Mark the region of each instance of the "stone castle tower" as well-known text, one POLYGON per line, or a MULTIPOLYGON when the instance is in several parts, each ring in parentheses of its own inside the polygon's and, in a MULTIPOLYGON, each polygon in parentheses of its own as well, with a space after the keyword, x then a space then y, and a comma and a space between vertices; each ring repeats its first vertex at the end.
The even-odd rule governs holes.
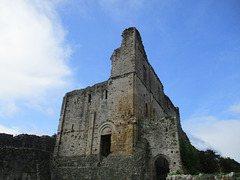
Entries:
POLYGON ((179 143, 179 139, 183 132, 181 128, 178 108, 174 106, 170 100, 164 93, 163 86, 153 69, 148 61, 140 35, 136 28, 129 28, 124 31, 122 35, 122 42, 121 47, 115 50, 111 58, 112 64, 111 76, 108 80, 85 89, 77 90, 67 93, 64 98, 63 101, 54 154, 54 164, 53 179, 118 179, 120 180, 131 179, 140 180, 138 179, 150 180, 165 179, 167 173, 175 171, 182 168, 179 143))

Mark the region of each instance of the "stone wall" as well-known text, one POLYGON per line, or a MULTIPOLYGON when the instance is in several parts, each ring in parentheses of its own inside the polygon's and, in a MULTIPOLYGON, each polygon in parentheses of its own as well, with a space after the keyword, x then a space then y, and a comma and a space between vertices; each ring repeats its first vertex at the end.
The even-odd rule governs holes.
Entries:
POLYGON ((129 74, 130 73, 135 72, 136 65, 135 56, 135 44, 136 40, 134 35, 132 34, 135 34, 135 29, 131 28, 130 28, 126 30, 125 30, 122 35, 122 43, 120 48, 114 50, 114 51, 111 57, 112 65, 111 74, 110 78, 115 78, 125 74, 129 74))
POLYGON ((55 138, 47 136, 43 136, 39 137, 34 135, 23 134, 16 136, 5 134, 0 134, 0 180, 8 180, 6 179, 12 180, 16 179, 17 180, 34 180, 51 179, 51 175, 50 160, 51 159, 55 142, 55 138))
POLYGON ((55 142, 55 138, 54 137, 46 136, 41 136, 41 137, 34 135, 22 134, 15 136, 8 134, 0 133, 0 146, 1 148, 6 147, 25 148, 36 149, 44 151, 53 152, 55 142))
POLYGON ((160 119, 143 119, 139 121, 139 130, 142 135, 141 138, 145 138, 149 144, 149 156, 152 157, 149 162, 153 165, 151 166, 154 167, 154 162, 160 155, 168 160, 170 172, 175 172, 179 169, 182 169, 181 157, 180 156, 179 142, 177 128, 177 124, 176 117, 163 117, 160 119))
POLYGON ((150 174, 148 161, 149 157, 145 155, 147 155, 148 148, 148 144, 146 141, 138 142, 133 155, 127 154, 109 155, 108 157, 104 157, 97 155, 84 156, 68 157, 64 157, 54 158, 53 165, 54 166, 52 180, 77 180, 81 179, 88 180, 139 180, 143 179, 147 180, 151 180, 151 176, 150 174))
POLYGON ((136 101, 137 115, 138 133, 141 137, 146 139, 149 144, 149 156, 151 157, 150 162, 152 164, 153 172, 153 176, 155 173, 155 163, 158 157, 162 157, 168 161, 169 165, 169 171, 172 172, 176 171, 178 169, 182 169, 182 164, 180 155, 179 140, 180 131, 182 131, 180 123, 180 120, 178 108, 174 106, 170 99, 164 93, 163 85, 162 84, 148 60, 144 48, 141 38, 137 30, 135 33, 136 39, 136 80, 135 78, 136 86, 136 101))
MULTIPOLYGON (((136 92, 138 96, 137 103, 138 101, 137 107, 139 108, 139 112, 145 110, 145 107, 142 107, 140 103, 147 103, 148 107, 149 115, 153 114, 153 110, 158 113, 159 116, 178 116, 178 108, 174 106, 170 99, 164 94, 164 88, 160 80, 152 67, 149 62, 146 55, 139 32, 135 29, 136 48, 135 52, 136 60, 136 66, 135 70, 136 74, 136 92), (142 100, 145 99, 145 102, 142 100)), ((143 118, 140 114, 139 118, 143 118)))
POLYGON ((52 180, 77 180, 81 179, 88 180, 128 180, 126 179, 136 180, 143 179, 140 166, 141 164, 137 163, 133 157, 125 155, 109 156, 101 161, 97 156, 91 155, 92 156, 85 157, 69 158, 65 158, 59 159, 55 162, 58 164, 58 170, 52 180))
POLYGON ((100 136, 107 133, 106 127, 108 127, 109 132, 111 135, 111 151, 113 154, 132 153, 134 141, 134 130, 135 120, 133 115, 134 111, 133 106, 133 74, 129 74, 122 77, 119 77, 115 79, 111 79, 107 81, 82 90, 77 90, 66 94, 63 101, 63 106, 60 119, 56 144, 55 153, 56 156, 76 156, 96 154, 100 154, 100 136))

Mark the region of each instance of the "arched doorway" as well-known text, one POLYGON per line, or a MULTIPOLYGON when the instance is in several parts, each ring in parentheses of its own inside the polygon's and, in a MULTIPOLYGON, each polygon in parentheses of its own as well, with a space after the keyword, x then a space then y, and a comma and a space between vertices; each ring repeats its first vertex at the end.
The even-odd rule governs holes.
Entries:
POLYGON ((109 122, 106 122, 102 124, 99 129, 100 139, 100 154, 104 157, 106 157, 111 154, 111 138, 112 134, 115 130, 115 128, 114 124, 113 124, 109 122))
POLYGON ((155 176, 155 180, 166 180, 167 175, 169 172, 169 162, 164 156, 161 156, 157 157, 154 163, 155 176))

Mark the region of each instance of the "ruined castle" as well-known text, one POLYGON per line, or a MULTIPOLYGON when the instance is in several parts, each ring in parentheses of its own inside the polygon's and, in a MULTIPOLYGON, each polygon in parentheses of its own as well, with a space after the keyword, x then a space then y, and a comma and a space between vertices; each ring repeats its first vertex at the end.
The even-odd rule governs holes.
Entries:
POLYGON ((123 31, 121 47, 115 50, 111 58, 112 64, 111 77, 106 81, 85 89, 77 90, 67 93, 63 100, 57 136, 39 136, 23 134, 16 136, 0 133, 0 180, 124 180, 142 180, 203 179, 216 179, 220 180, 229 179, 240 179, 240 173, 233 174, 240 171, 240 164, 233 160, 216 155, 212 157, 213 150, 199 151, 193 147, 181 127, 179 113, 179 109, 173 105, 169 98, 164 93, 163 86, 147 59, 140 35, 136 28, 130 28, 123 31), (232 173, 225 175, 221 173, 217 177, 215 173, 210 176, 196 175, 172 175, 183 172, 195 174, 199 172, 216 173, 219 167, 225 168, 225 173, 232 173))
POLYGON ((171 101, 164 93, 164 89, 162 84, 149 62, 139 33, 136 28, 127 28, 122 34, 122 40, 121 47, 115 50, 111 56, 112 66, 111 74, 110 78, 106 81, 87 88, 73 91, 66 94, 63 100, 54 153, 53 172, 53 179, 99 179, 103 180, 112 179, 117 179, 122 180, 133 179, 137 180, 142 179, 151 180, 164 179, 169 172, 174 172, 182 167, 179 143, 179 138, 184 134, 180 124, 179 109, 173 105, 171 101))

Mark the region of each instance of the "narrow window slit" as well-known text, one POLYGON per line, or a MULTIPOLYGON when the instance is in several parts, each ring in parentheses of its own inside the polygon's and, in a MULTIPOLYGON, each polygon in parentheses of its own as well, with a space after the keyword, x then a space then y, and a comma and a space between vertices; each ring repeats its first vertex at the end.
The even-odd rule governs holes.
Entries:
POLYGON ((145 116, 148 117, 148 106, 146 102, 145 107, 145 116))
POLYGON ((105 99, 109 98, 108 97, 108 92, 109 91, 105 90, 105 99))
POLYGON ((88 94, 88 101, 90 104, 91 100, 91 94, 88 94))
POLYGON ((145 84, 147 81, 147 75, 146 68, 143 64, 143 80, 145 84))

